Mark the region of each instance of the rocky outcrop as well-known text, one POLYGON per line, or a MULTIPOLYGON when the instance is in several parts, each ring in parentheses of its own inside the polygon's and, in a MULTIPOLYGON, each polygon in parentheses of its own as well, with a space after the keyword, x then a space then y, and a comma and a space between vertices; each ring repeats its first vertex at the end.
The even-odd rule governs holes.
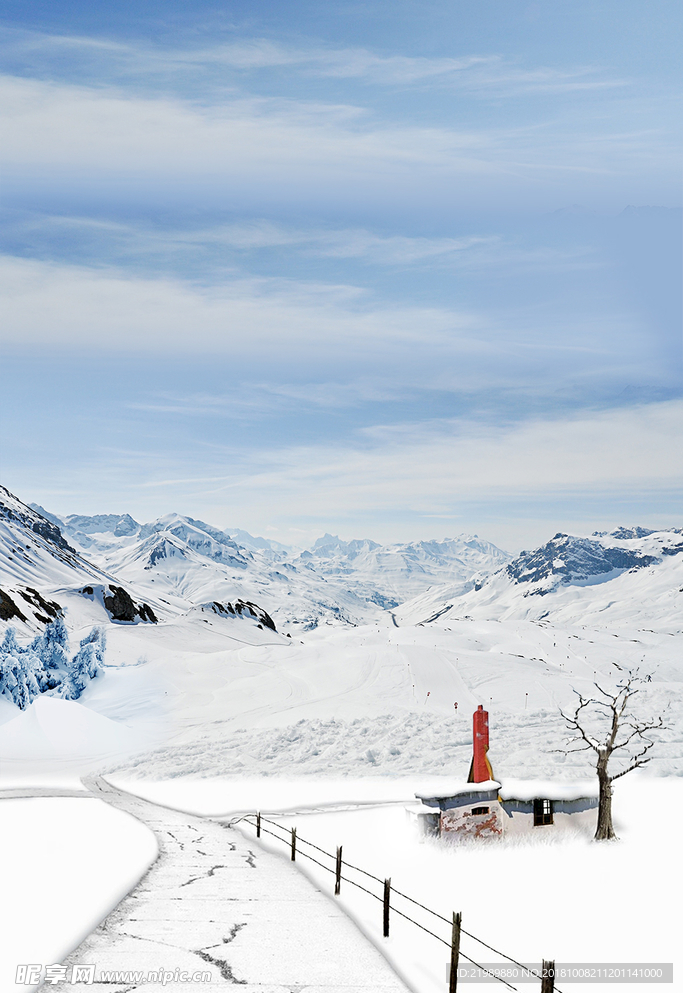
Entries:
POLYGON ((49 623, 62 613, 62 608, 59 603, 45 599, 39 591, 31 587, 27 587, 24 589, 19 588, 17 591, 20 597, 32 608, 35 618, 42 623, 47 624, 49 623))
MULTIPOLYGON (((149 604, 143 602, 135 603, 128 592, 122 587, 111 585, 107 587, 112 595, 108 595, 103 589, 102 603, 113 621, 134 623, 138 618, 144 622, 157 623, 158 619, 149 604)), ((87 586, 81 591, 84 595, 93 596, 95 592, 93 587, 87 586)))
POLYGON ((42 624, 49 624, 63 612, 59 603, 45 599, 40 592, 31 587, 18 587, 7 591, 0 589, 0 620, 7 621, 15 619, 28 623, 28 619, 24 611, 32 613, 35 619, 42 624))
POLYGON ((546 544, 532 551, 524 551, 514 560, 506 566, 506 572, 516 583, 534 583, 553 578, 558 585, 590 579, 619 570, 648 567, 658 561, 655 557, 633 549, 609 546, 595 540, 558 533, 546 544))
POLYGON ((0 588, 0 620, 7 621, 17 619, 26 622, 26 617, 21 611, 9 594, 0 588))
POLYGON ((261 626, 276 632, 275 622, 265 610, 253 602, 237 599, 234 603, 228 602, 223 603, 215 601, 199 605, 203 612, 211 611, 219 616, 232 617, 241 617, 252 618, 261 626))

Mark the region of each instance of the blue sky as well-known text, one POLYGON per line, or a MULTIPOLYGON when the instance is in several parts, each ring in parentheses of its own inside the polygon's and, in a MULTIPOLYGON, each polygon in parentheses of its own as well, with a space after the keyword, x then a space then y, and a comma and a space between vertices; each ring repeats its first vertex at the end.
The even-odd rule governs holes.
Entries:
POLYGON ((669 2, 400 2, 394 3, 10 2, 0 26, 2 141, 0 279, 3 285, 3 480, 17 494, 59 512, 124 512, 145 520, 173 510, 300 544, 327 530, 389 542, 473 531, 515 550, 562 530, 586 531, 628 522, 668 526, 681 523, 683 396, 681 317, 681 7, 669 2))

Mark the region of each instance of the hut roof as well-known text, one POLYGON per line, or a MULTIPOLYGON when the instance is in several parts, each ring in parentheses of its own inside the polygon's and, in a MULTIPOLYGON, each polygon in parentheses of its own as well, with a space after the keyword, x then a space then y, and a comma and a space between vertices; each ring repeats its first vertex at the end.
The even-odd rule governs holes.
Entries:
POLYGON ((502 800, 514 799, 524 801, 543 798, 553 800, 568 800, 584 798, 593 798, 598 796, 598 784, 596 780, 571 781, 555 780, 522 780, 506 778, 500 782, 492 780, 478 783, 454 783, 451 788, 428 793, 415 793, 416 797, 421 800, 432 799, 443 799, 463 795, 468 795, 496 790, 502 800))

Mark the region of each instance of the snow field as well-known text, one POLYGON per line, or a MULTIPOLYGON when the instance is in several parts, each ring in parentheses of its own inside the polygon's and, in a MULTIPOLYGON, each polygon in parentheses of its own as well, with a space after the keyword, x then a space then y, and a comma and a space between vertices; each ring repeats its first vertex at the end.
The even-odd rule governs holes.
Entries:
POLYGON ((3 898, 0 913, 0 989, 3 993, 23 988, 15 985, 16 965, 23 963, 57 964, 61 962, 137 883, 157 857, 157 847, 153 832, 133 818, 94 798, 37 797, 29 799, 3 799, 0 805, 0 850, 12 856, 3 858, 3 898))
POLYGON ((49 769, 54 776, 67 763, 70 772, 107 768, 155 779, 179 776, 413 776, 466 774, 471 754, 471 714, 481 702, 490 713, 493 773, 506 776, 581 778, 591 771, 582 752, 568 757, 558 752, 566 738, 558 707, 572 707, 575 689, 591 692, 595 678, 609 687, 618 673, 615 662, 654 672, 639 698, 646 710, 657 714, 670 707, 650 768, 664 775, 683 773, 683 690, 677 639, 641 630, 559 629, 527 621, 462 621, 445 626, 332 628, 310 632, 303 641, 283 638, 244 622, 217 618, 211 625, 185 619, 171 624, 110 627, 104 671, 90 683, 77 703, 42 698, 23 713, 9 704, 3 709, 0 746, 3 771, 49 769))
MULTIPOLYGON (((683 779, 632 774, 615 783, 614 813, 619 842, 596 844, 581 830, 550 833, 541 828, 527 836, 486 843, 455 844, 421 836, 414 819, 416 790, 445 788, 447 778, 336 780, 307 777, 296 779, 193 780, 180 778, 157 782, 108 777, 118 786, 175 809, 214 815, 230 811, 260 810, 283 827, 281 842, 263 832, 260 844, 289 863, 288 829, 296 825, 299 838, 296 867, 332 898, 334 876, 302 856, 306 852, 333 868, 334 862, 302 843, 305 838, 333 855, 341 843, 344 860, 377 876, 449 920, 455 910, 463 913, 463 928, 521 962, 536 963, 544 957, 567 963, 672 962, 679 969, 677 911, 680 882, 679 825, 683 816, 683 779)), ((392 913, 389 940, 382 937, 382 903, 343 881, 340 904, 418 993, 445 993, 448 946, 392 913)), ((391 904, 448 941, 449 925, 396 896, 391 904)), ((505 961, 464 936, 461 951, 480 963, 505 961)), ((344 874, 381 896, 382 886, 345 867, 344 874)), ((254 827, 242 822, 236 825, 252 845, 256 843, 254 827)), ((615 993, 626 993, 625 983, 608 986, 615 993)), ((585 993, 605 987, 584 983, 585 993)), ((504 988, 494 982, 486 989, 504 988)), ((650 988, 628 985, 628 990, 650 988)))
MULTIPOLYGON (((496 775, 583 777, 588 770, 585 756, 558 754, 567 734, 558 707, 572 707, 575 689, 590 692, 596 679, 609 686, 619 674, 613 663, 638 666, 655 674, 642 693, 643 706, 658 714, 670 704, 669 724, 653 757, 653 768, 663 774, 683 773, 683 689, 679 673, 678 644, 675 639, 626 629, 617 638, 612 631, 577 628, 564 631, 526 621, 463 621, 444 627, 393 628, 368 625, 360 628, 319 630, 289 644, 236 645, 229 640, 230 627, 207 631, 203 654, 184 646, 177 631, 173 648, 162 630, 114 631, 120 645, 125 637, 145 638, 147 664, 134 672, 167 687, 164 699, 177 728, 171 740, 118 768, 156 779, 177 776, 302 775, 337 776, 454 774, 460 780, 471 758, 471 714, 481 702, 491 714, 491 759, 496 775)), ((108 716, 116 716, 114 694, 100 695, 96 680, 82 701, 108 716)))
MULTIPOLYGON (((277 820, 288 828, 295 824, 299 835, 331 853, 342 843, 344 859, 383 879, 391 876, 393 886, 449 919, 454 911, 463 912, 463 928, 522 963, 540 963, 542 958, 554 958, 559 963, 674 962, 674 975, 681 967, 677 896, 680 887, 679 828, 683 814, 683 780, 634 777, 615 783, 615 820, 622 841, 596 844, 580 833, 535 835, 499 843, 455 845, 435 839, 423 839, 403 807, 393 806, 343 812, 301 813, 277 820)), ((419 993, 445 993, 449 947, 392 913, 389 940, 382 937, 382 903, 343 881, 340 901, 353 918, 419 993)), ((397 896, 391 904, 448 941, 450 926, 397 896)), ((329 894, 333 892, 333 876, 299 855, 296 865, 329 894)), ((480 963, 506 961, 463 935, 461 951, 480 963)), ((651 988, 621 984, 605 986, 587 983, 579 987, 587 992, 607 988, 614 993, 651 988)), ((348 869, 344 873, 381 896, 382 886, 348 869)), ((289 859, 288 847, 263 834, 263 845, 289 859)), ((308 848, 313 856, 333 866, 333 861, 308 848)), ((254 829, 243 824, 240 829, 253 840, 254 829)), ((506 988, 492 981, 485 989, 506 988)))
POLYGON ((46 783, 61 778, 66 774, 76 777, 117 755, 123 756, 144 747, 148 739, 137 730, 133 730, 122 722, 109 719, 76 701, 64 700, 44 695, 39 697, 24 711, 17 711, 17 716, 0 727, 1 786, 6 785, 7 778, 29 782, 41 774, 46 783))

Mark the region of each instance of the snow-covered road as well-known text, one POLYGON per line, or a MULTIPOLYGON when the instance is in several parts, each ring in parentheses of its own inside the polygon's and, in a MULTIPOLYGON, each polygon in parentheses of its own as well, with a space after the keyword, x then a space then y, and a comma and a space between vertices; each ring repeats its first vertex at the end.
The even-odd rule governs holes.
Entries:
MULTIPOLYGON (((171 987, 209 992, 228 983, 261 993, 316 991, 353 993, 365 990, 405 993, 406 988, 389 965, 336 904, 282 858, 250 845, 239 832, 216 823, 159 806, 120 790, 97 776, 83 780, 90 793, 135 817, 154 830, 161 854, 139 884, 65 961, 68 966, 96 964, 96 980, 90 990, 157 990, 171 987), (176 969, 191 975, 203 970, 212 977, 207 981, 151 982, 145 977, 151 972, 176 974, 176 969), (96 981, 105 971, 132 972, 145 974, 141 980, 96 981)), ((54 990, 80 989, 84 986, 63 982, 44 987, 54 990)))

